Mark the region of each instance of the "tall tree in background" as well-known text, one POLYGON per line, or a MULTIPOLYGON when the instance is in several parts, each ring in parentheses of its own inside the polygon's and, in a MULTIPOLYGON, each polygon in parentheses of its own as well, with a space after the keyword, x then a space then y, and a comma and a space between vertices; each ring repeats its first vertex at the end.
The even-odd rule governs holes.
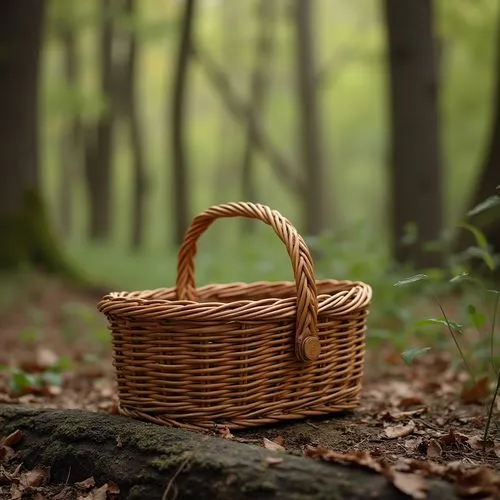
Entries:
POLYGON ((188 169, 185 151, 184 120, 186 108, 185 101, 187 86, 187 76, 192 40, 193 23, 196 4, 196 0, 186 0, 185 2, 177 58, 176 71, 174 79, 171 109, 172 165, 173 180, 172 185, 172 191, 174 222, 174 244, 180 245, 189 223, 189 208, 188 169))
POLYGON ((315 3, 308 0, 296 0, 295 8, 297 69, 298 97, 300 109, 300 137, 302 149, 302 161, 306 179, 305 188, 305 232, 309 235, 317 235, 326 229, 326 211, 324 193, 324 179, 321 136, 321 122, 317 99, 315 51, 312 23, 312 10, 315 3))
POLYGON ((441 254, 426 252, 422 245, 426 242, 438 240, 442 227, 442 190, 438 110, 438 77, 433 19, 433 0, 384 0, 388 45, 390 80, 391 155, 393 255, 400 262, 412 261, 417 267, 435 266, 441 264, 441 254), (411 222, 417 225, 419 245, 411 246, 403 244, 406 228, 411 222))
POLYGON ((86 131, 86 149, 85 168, 88 188, 90 213, 89 236, 93 241, 104 240, 109 236, 111 219, 111 169, 113 157, 113 127, 114 123, 113 82, 114 78, 113 63, 113 40, 114 32, 112 10, 114 0, 100 0, 101 29, 99 46, 100 66, 100 86, 101 94, 106 104, 105 109, 99 117, 96 124, 89 127, 86 131))
MULTIPOLYGON (((242 166, 241 186, 242 200, 258 202, 255 180, 253 170, 256 148, 255 127, 254 120, 255 114, 262 115, 263 107, 269 82, 269 70, 271 59, 273 39, 275 27, 277 4, 276 0, 260 0, 258 7, 258 32, 255 49, 255 64, 252 72, 250 88, 251 95, 249 104, 255 113, 248 117, 249 122, 247 126, 242 166)), ((245 231, 251 231, 255 226, 250 219, 244 218, 243 227, 245 231)))
MULTIPOLYGON (((83 134, 82 125, 79 113, 72 109, 63 122, 60 140, 60 155, 59 198, 59 221, 61 233, 66 236, 70 233, 71 229, 75 180, 79 178, 82 156, 81 150, 83 134)), ((60 3, 64 9, 62 18, 57 21, 56 28, 61 44, 62 62, 66 86, 70 92, 76 92, 79 83, 80 71, 80 59, 78 51, 78 33, 75 20, 75 4, 71 2, 60 3)))
POLYGON ((39 113, 39 90, 40 61, 45 4, 45 0, 31 0, 29 10, 24 3, 13 0, 3 0, 0 4, 0 150, 0 230, 2 241, 0 248, 0 269, 13 269, 25 263, 39 266, 51 272, 71 273, 62 256, 49 226, 39 187, 39 142, 38 135, 39 113))
POLYGON ((137 102, 138 98, 137 83, 138 42, 137 37, 137 31, 134 27, 133 20, 137 14, 137 0, 125 0, 125 13, 128 27, 122 34, 126 47, 123 63, 123 70, 120 74, 121 86, 123 86, 122 96, 122 110, 128 129, 131 150, 133 178, 132 182, 131 211, 131 247, 136 250, 141 247, 144 237, 144 227, 143 223, 145 207, 147 183, 147 177, 145 167, 145 156, 143 144, 142 130, 137 102))
MULTIPOLYGON (((489 198, 495 193, 495 189, 500 185, 500 8, 498 8, 498 17, 495 41, 496 60, 495 61, 495 82, 493 91, 492 118, 488 146, 483 161, 477 184, 472 194, 471 201, 469 208, 475 207, 489 198)), ((478 214, 472 218, 472 222, 483 230, 488 241, 495 253, 500 253, 500 207, 497 203, 491 210, 486 210, 478 214)), ((469 245, 472 241, 468 233, 462 233, 463 235, 459 240, 459 247, 463 248, 469 245)))

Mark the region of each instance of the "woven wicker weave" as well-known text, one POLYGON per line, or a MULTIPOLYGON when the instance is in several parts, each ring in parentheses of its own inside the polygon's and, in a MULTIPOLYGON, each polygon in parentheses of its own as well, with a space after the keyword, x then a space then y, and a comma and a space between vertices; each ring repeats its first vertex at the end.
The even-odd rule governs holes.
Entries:
POLYGON ((151 291, 109 293, 99 303, 97 308, 107 316, 112 334, 120 413, 140 419, 187 428, 212 428, 218 423, 234 429, 327 414, 355 407, 359 401, 364 355, 364 336, 372 288, 361 282, 327 280, 315 281, 311 256, 305 242, 288 220, 275 211, 263 205, 248 203, 230 203, 209 208, 194 219, 179 251, 176 287, 151 291), (212 285, 196 288, 194 277, 194 260, 198 238, 216 219, 237 216, 259 219, 270 225, 285 245, 292 263, 295 282, 265 282, 212 285))

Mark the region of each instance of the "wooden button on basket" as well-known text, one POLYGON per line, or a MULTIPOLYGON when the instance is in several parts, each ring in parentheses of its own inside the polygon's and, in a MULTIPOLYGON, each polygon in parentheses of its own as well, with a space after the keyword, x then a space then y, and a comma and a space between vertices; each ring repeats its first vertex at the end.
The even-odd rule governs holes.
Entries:
POLYGON ((264 205, 241 202, 211 207, 194 218, 179 251, 176 284, 175 288, 130 292, 111 292, 99 302, 98 309, 107 316, 111 332, 118 390, 120 413, 139 419, 162 424, 194 429, 213 429, 218 423, 236 429, 327 414, 356 407, 359 399, 364 359, 366 320, 372 292, 367 284, 360 282, 315 279, 311 255, 304 241, 290 222, 276 211, 264 205), (217 219, 238 216, 258 219, 270 225, 285 245, 292 263, 295 281, 218 284, 195 288, 194 261, 198 237, 217 219))

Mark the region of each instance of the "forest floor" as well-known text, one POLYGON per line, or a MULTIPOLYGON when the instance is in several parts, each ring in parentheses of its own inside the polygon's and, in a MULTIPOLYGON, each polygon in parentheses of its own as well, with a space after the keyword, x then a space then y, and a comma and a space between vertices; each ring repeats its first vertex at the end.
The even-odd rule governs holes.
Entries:
MULTIPOLYGON (((451 358, 445 354, 426 355, 407 367, 398 353, 388 347, 367 353, 365 378, 360 406, 353 412, 283 425, 239 431, 219 430, 219 437, 258 445, 299 455, 307 455, 348 463, 354 466, 386 463, 425 468, 439 476, 456 480, 461 477, 460 494, 471 498, 500 498, 500 456, 500 404, 497 400, 488 441, 482 442, 487 413, 483 400, 487 389, 482 382, 464 391, 465 373, 454 370, 451 358)), ((39 407, 86 410, 116 414, 117 410, 110 345, 104 320, 95 310, 98 295, 73 289, 55 280, 38 277, 30 278, 6 298, 1 296, 0 324, 0 403, 19 403, 39 407)), ((0 427, 0 498, 102 499, 119 497, 116 484, 95 484, 91 478, 82 484, 52 485, 48 474, 40 470, 25 470, 14 453, 17 436, 3 436, 0 427)), ((424 498, 417 484, 406 491, 412 498, 424 498)))

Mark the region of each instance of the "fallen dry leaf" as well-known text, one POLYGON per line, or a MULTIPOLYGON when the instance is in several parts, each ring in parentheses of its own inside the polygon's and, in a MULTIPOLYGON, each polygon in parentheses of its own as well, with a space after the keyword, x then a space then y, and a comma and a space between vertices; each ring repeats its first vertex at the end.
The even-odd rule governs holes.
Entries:
POLYGON ((0 446, 0 463, 6 463, 10 461, 16 455, 15 451, 11 448, 7 446, 0 446))
POLYGON ((461 399, 465 404, 480 403, 484 402, 488 398, 489 394, 489 381, 488 377, 482 377, 476 381, 476 383, 469 387, 467 386, 463 387, 460 395, 461 399))
POLYGON ((417 416, 421 415, 427 411, 427 407, 421 407, 413 410, 401 411, 389 410, 381 415, 382 420, 391 421, 395 422, 396 421, 400 421, 405 420, 410 417, 417 416))
POLYGON ((11 497, 11 500, 21 500, 22 498, 22 493, 18 485, 14 483, 12 484, 11 485, 10 493, 11 497))
POLYGON ((387 467, 383 459, 382 458, 378 459, 374 458, 368 451, 360 451, 352 453, 347 453, 347 454, 335 452, 335 451, 320 447, 315 448, 308 446, 304 452, 305 456, 322 458, 323 460, 328 461, 353 464, 381 473, 385 471, 387 467))
POLYGON ((89 490, 95 486, 95 480, 93 476, 90 476, 90 477, 84 480, 75 483, 75 487, 81 490, 86 491, 84 490, 89 490))
POLYGON ((23 473, 20 477, 19 482, 21 488, 36 487, 40 486, 46 481, 47 477, 47 471, 37 468, 39 469, 34 469, 23 473))
POLYGON ((430 459, 436 459, 441 457, 443 451, 441 446, 437 440, 435 439, 430 439, 427 443, 426 456, 430 459))
POLYGON ((398 403, 398 407, 402 409, 406 409, 410 408, 414 406, 419 406, 424 404, 421 398, 420 397, 412 396, 408 396, 410 397, 405 397, 401 399, 398 403))
POLYGON ((460 475, 456 479, 456 488, 460 496, 465 497, 473 497, 482 498, 491 496, 493 498, 500 498, 500 476, 489 469, 482 467, 471 471, 468 471, 460 475))
POLYGON ((419 437, 417 438, 412 438, 405 440, 404 445, 405 448, 409 450, 415 450, 422 445, 422 439, 423 438, 419 437))
POLYGON ((285 448, 280 444, 274 441, 270 440, 266 438, 263 438, 263 443, 265 448, 271 451, 285 451, 285 448))
POLYGON ((110 480, 107 484, 107 490, 108 496, 113 498, 114 497, 119 495, 120 494, 120 490, 119 486, 115 483, 111 481, 110 480))
POLYGON ((19 443, 22 438, 23 434, 21 430, 16 430, 7 436, 0 439, 0 445, 11 447, 19 443))
POLYGON ((415 423, 412 419, 405 425, 400 425, 402 424, 392 426, 388 426, 384 429, 384 433, 387 438, 392 439, 403 437, 407 436, 413 433, 416 427, 415 423))
POLYGON ((62 490, 53 497, 53 500, 72 500, 74 499, 74 495, 73 490, 70 486, 65 486, 62 490))
POLYGON ((395 487, 413 499, 419 500, 427 497, 426 493, 428 485, 427 484, 426 478, 418 474, 401 472, 395 471, 391 471, 391 481, 395 487))
POLYGON ((107 500, 108 484, 104 484, 104 485, 97 489, 92 492, 93 496, 93 500, 107 500))
POLYGON ((483 436, 476 435, 469 437, 467 442, 471 448, 480 451, 484 451, 489 454, 491 454, 497 457, 500 457, 500 444, 490 439, 489 438, 486 442, 483 440, 483 436))
POLYGON ((273 437, 272 441, 282 446, 285 446, 285 440, 283 436, 278 435, 278 436, 273 437))

